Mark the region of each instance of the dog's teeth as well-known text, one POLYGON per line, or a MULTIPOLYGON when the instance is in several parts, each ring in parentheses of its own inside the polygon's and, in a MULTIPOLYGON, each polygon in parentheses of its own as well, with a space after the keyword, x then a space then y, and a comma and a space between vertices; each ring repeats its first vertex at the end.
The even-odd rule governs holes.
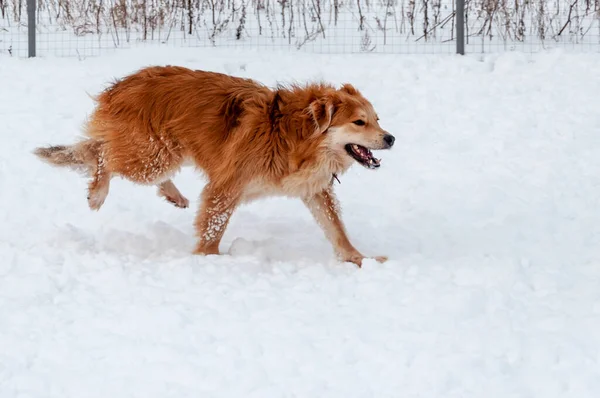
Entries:
POLYGON ((353 149, 354 149, 358 151, 359 149, 358 145, 356 144, 354 144, 352 145, 353 149))

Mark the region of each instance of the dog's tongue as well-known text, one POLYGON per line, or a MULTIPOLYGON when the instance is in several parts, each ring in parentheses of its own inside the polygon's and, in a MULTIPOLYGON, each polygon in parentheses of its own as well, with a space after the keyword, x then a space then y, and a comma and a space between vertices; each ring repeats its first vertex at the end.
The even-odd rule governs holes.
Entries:
POLYGON ((369 167, 370 168, 376 168, 380 166, 380 160, 375 158, 372 153, 368 148, 358 145, 354 144, 353 147, 354 152, 362 158, 363 158, 365 162, 369 167))

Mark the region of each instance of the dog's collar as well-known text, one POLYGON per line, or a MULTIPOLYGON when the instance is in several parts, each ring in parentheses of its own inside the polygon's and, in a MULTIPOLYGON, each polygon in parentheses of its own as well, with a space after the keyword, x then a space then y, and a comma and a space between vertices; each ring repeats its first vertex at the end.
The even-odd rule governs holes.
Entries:
POLYGON ((332 184, 334 179, 337 180, 338 183, 341 184, 341 182, 338 177, 336 173, 332 173, 332 182, 331 180, 332 184))

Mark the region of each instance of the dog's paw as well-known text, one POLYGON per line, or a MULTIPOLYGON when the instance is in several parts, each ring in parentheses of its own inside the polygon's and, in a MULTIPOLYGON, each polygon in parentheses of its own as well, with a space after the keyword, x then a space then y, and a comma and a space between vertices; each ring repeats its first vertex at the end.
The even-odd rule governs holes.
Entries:
POLYGON ((159 190, 159 195, 163 197, 166 201, 172 204, 176 207, 181 208, 188 208, 189 206, 189 200, 178 192, 172 193, 174 192, 170 192, 168 193, 163 191, 163 190, 159 190))
POLYGON ((183 196, 172 197, 170 196, 165 196, 165 199, 176 207, 181 208, 188 208, 189 206, 189 200, 183 196))
POLYGON ((219 253, 218 247, 213 247, 197 246, 191 254, 204 256, 211 255, 218 255, 219 253))
POLYGON ((162 197, 167 201, 172 204, 176 207, 181 208, 185 208, 189 207, 189 200, 184 196, 180 192, 176 187, 171 180, 169 180, 159 185, 158 190, 158 195, 162 197))
POLYGON ((100 195, 90 195, 87 197, 88 203, 88 205, 91 210, 98 211, 101 207, 103 204, 106 198, 106 196, 100 195))
POLYGON ((353 254, 347 255, 341 258, 345 262, 349 262, 353 263, 359 267, 362 267, 362 264, 363 260, 372 258, 373 259, 380 263, 384 263, 388 260, 388 256, 384 256, 366 257, 359 253, 355 253, 353 254))
POLYGON ((349 262, 354 264, 360 267, 362 266, 362 262, 364 258, 366 257, 359 253, 350 253, 352 254, 347 254, 342 256, 341 259, 344 262, 349 262))

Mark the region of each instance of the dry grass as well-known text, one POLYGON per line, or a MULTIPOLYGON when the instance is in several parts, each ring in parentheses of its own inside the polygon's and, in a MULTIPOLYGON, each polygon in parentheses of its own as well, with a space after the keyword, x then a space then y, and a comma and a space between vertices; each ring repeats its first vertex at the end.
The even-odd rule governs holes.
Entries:
MULTIPOLYGON (((326 39, 329 33, 339 29, 361 37, 361 48, 366 51, 373 48, 372 36, 383 36, 384 45, 390 35, 400 35, 414 41, 448 41, 454 39, 454 0, 48 0, 38 0, 38 26, 73 31, 75 35, 106 34, 112 36, 115 45, 133 39, 166 41, 175 32, 201 36, 215 44, 217 39, 242 40, 258 36, 276 39, 298 47, 317 39, 326 39)), ((572 41, 579 41, 587 35, 600 36, 600 0, 466 0, 467 38, 480 37, 520 42, 530 39, 546 41, 568 38, 572 41)), ((0 28, 26 23, 26 0, 0 0, 0 28)))

